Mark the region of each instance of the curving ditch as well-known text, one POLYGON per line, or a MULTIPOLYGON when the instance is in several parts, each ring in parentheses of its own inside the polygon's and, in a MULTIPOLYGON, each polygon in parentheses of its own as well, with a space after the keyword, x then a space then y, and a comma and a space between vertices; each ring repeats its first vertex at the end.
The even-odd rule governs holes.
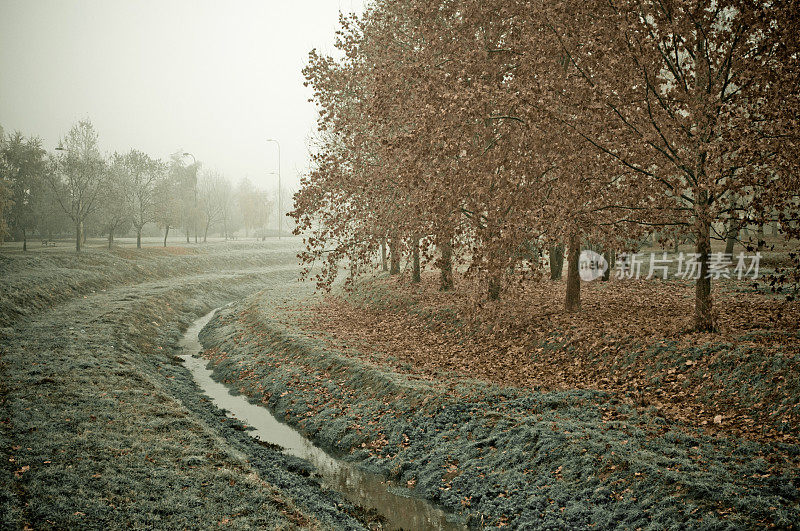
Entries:
POLYGON ((197 384, 215 405, 253 429, 247 433, 260 441, 281 446, 285 453, 307 460, 313 464, 323 486, 339 492, 352 503, 367 509, 374 509, 384 518, 386 528, 395 530, 404 529, 436 529, 447 530, 466 529, 465 525, 452 521, 454 516, 421 499, 404 496, 394 492, 395 486, 381 476, 358 469, 355 465, 333 457, 307 439, 299 432, 279 421, 266 408, 250 403, 243 395, 233 396, 227 386, 214 380, 205 360, 194 356, 203 350, 197 335, 213 316, 213 311, 191 323, 181 341, 181 347, 184 353, 181 357, 197 384))

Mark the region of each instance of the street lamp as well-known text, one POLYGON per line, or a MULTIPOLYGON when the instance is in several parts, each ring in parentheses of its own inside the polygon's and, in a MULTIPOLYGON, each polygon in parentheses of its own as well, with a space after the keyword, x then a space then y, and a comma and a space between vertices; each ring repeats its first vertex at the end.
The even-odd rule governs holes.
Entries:
POLYGON ((281 239, 282 229, 282 209, 281 176, 281 151, 280 144, 278 140, 272 139, 267 139, 267 142, 273 142, 277 145, 278 149, 278 238, 281 239))
POLYGON ((197 213, 197 163, 196 159, 194 155, 188 152, 184 152, 181 156, 191 156, 193 160, 194 170, 194 180, 193 184, 194 198, 194 209, 192 217, 193 226, 195 239, 195 243, 198 244, 196 219, 197 213))

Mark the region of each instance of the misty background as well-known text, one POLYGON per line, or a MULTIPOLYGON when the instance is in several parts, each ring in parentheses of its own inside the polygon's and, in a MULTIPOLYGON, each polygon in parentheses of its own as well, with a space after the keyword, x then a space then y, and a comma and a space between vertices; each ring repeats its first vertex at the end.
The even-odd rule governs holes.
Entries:
POLYGON ((0 123, 6 131, 41 137, 44 149, 53 149, 76 121, 89 118, 97 129, 102 152, 122 152, 134 148, 164 160, 177 151, 190 151, 205 168, 217 170, 235 182, 246 176, 257 186, 271 191, 277 188, 277 149, 265 139, 279 139, 284 193, 296 188, 298 172, 306 170, 308 158, 307 140, 315 125, 316 109, 308 100, 312 92, 304 87, 301 70, 311 49, 332 50, 339 12, 361 12, 363 0, 238 1, 234 2, 190 1, 128 1, 1 0, 0 5, 0 123))

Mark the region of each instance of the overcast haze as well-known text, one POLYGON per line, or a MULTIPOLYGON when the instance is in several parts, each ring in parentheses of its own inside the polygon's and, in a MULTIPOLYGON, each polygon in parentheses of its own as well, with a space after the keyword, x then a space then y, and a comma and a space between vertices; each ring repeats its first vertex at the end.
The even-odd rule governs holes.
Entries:
POLYGON ((162 159, 180 148, 193 153, 207 168, 216 168, 234 181, 246 175, 259 185, 274 189, 277 158, 275 145, 264 142, 267 137, 281 140, 284 186, 293 187, 297 170, 303 171, 308 162, 306 140, 313 127, 317 111, 307 100, 311 92, 302 86, 301 70, 312 47, 331 50, 340 11, 361 11, 362 0, 331 0, 200 2, 186 0, 157 2, 99 1, 0 1, 0 123, 7 132, 18 130, 27 135, 38 135, 51 150, 76 120, 89 117, 99 132, 102 148, 109 152, 137 148, 162 159))

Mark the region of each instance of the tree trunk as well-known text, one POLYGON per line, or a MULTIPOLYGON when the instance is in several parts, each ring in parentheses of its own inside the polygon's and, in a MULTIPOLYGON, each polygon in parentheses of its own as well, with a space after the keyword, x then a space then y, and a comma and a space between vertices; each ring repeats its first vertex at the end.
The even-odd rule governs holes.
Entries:
POLYGON ((551 273, 550 280, 557 280, 561 279, 562 275, 564 256, 564 246, 561 244, 556 244, 551 246, 549 251, 550 271, 551 273))
POLYGON ((729 255, 733 253, 734 247, 739 235, 739 221, 735 218, 730 218, 726 232, 726 242, 725 253, 729 255))
MULTIPOLYGON (((711 280, 708 275, 711 246, 710 234, 712 219, 710 212, 712 200, 707 189, 701 185, 707 177, 706 168, 708 145, 699 150, 696 164, 693 173, 698 185, 694 191, 694 210, 695 246, 696 258, 700 266, 700 273, 696 280, 695 311, 695 329, 700 332, 713 332, 713 320, 711 290, 711 280)), ((697 61, 694 79, 694 85, 700 94, 704 86, 711 86, 710 79, 711 74, 708 63, 697 61)), ((706 37, 700 33, 695 43, 695 52, 694 57, 706 57, 706 37)), ((707 142, 706 138, 710 138, 709 123, 701 124, 701 130, 698 136, 701 142, 707 142)))
MULTIPOLYGON (((503 273, 502 262, 499 251, 495 248, 490 247, 488 254, 487 272, 488 276, 487 289, 487 296, 490 301, 494 301, 499 300, 501 294, 503 273)), ((493 230, 489 232, 490 236, 490 241, 495 241, 499 235, 497 231, 493 230)))
POLYGON ((140 249, 141 247, 141 228, 137 228, 137 248, 140 249))
POLYGON ((186 243, 189 244, 190 242, 190 237, 189 230, 187 227, 186 232, 186 243))
POLYGON ((490 273, 488 281, 488 296, 489 300, 498 300, 500 297, 501 288, 501 284, 500 275, 495 273, 490 273))
POLYGON ((453 276, 452 247, 452 243, 449 236, 439 236, 438 245, 441 255, 438 265, 440 270, 440 291, 449 291, 453 289, 454 285, 453 276))
POLYGON ((697 222, 698 226, 696 230, 696 247, 695 251, 698 256, 696 258, 700 263, 700 274, 696 281, 695 314, 695 328, 701 332, 708 332, 713 331, 713 324, 711 290, 711 280, 708 276, 709 265, 708 262, 711 248, 710 243, 710 223, 701 217, 697 222))
POLYGON ((165 248, 167 245, 167 240, 170 228, 169 224, 167 224, 165 228, 164 244, 163 245, 165 248))
POLYGON ((765 245, 765 241, 764 224, 759 222, 757 229, 757 241, 758 239, 757 248, 758 251, 762 250, 765 245))
POLYGON ((111 230, 109 230, 108 239, 108 249, 110 250, 112 249, 113 237, 113 229, 111 230))
POLYGON ((568 256, 567 288, 566 292, 565 307, 566 312, 575 312, 580 310, 581 306, 580 280, 579 271, 580 243, 580 237, 576 231, 569 237, 568 256))
POLYGON ((390 269, 388 267, 387 256, 386 241, 384 238, 381 242, 381 263, 382 271, 386 272, 390 269))
POLYGON ((604 260, 605 259, 607 264, 607 268, 604 273, 602 277, 602 281, 610 281, 611 271, 615 265, 616 251, 614 250, 608 250, 603 253, 604 260))
POLYGON ((80 252, 81 250, 81 240, 82 236, 81 231, 81 222, 79 221, 77 222, 76 223, 76 252, 80 252))
POLYGON ((497 301, 500 297, 502 282, 502 264, 504 260, 501 259, 501 253, 493 243, 500 240, 500 231, 494 219, 488 219, 486 227, 486 241, 489 241, 487 256, 487 273, 488 277, 487 288, 487 296, 490 301, 497 301))
POLYGON ((22 229, 23 235, 23 252, 26 252, 27 250, 27 241, 26 232, 25 228, 22 229))
MULTIPOLYGON (((207 223, 204 230, 203 243, 207 243, 207 235, 209 227, 209 223, 208 225, 207 223)), ((263 239, 262 240, 263 242, 263 239)))
POLYGON ((357 260, 351 259, 349 263, 349 280, 352 284, 355 282, 358 276, 358 264, 357 260))
POLYGON ((390 239, 390 275, 395 275, 400 273, 400 249, 399 251, 400 244, 399 240, 396 236, 390 239))
POLYGON ((415 236, 412 241, 412 283, 420 283, 421 281, 420 251, 420 237, 415 236))

